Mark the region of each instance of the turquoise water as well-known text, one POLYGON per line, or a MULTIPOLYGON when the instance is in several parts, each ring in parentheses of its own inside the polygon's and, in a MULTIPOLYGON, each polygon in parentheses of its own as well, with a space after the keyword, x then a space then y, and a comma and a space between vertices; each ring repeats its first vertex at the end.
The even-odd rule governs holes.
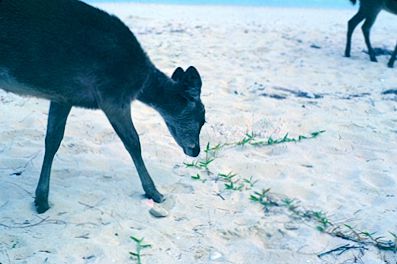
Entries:
POLYGON ((174 4, 183 4, 206 5, 210 4, 221 5, 237 5, 260 6, 267 6, 290 7, 310 7, 333 8, 347 8, 352 6, 349 0, 189 0, 191 1, 183 0, 91 0, 88 2, 113 2, 111 3, 120 2, 147 3, 174 4))

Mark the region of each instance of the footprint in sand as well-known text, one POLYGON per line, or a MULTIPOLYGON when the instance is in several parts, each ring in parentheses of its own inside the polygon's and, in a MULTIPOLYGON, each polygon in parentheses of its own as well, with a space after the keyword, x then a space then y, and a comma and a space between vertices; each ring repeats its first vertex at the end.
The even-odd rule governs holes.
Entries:
POLYGON ((396 184, 395 180, 388 175, 387 174, 377 173, 369 173, 362 176, 365 181, 377 188, 387 188, 385 187, 391 188, 396 185, 396 184))
POLYGON ((192 185, 183 183, 182 182, 178 182, 174 184, 168 187, 167 187, 165 191, 168 193, 186 194, 190 194, 194 193, 194 188, 192 185))

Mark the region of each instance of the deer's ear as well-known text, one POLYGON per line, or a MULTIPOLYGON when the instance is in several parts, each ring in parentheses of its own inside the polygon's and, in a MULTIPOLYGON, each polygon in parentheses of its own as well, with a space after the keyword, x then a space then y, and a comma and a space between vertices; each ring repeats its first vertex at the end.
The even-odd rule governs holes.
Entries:
POLYGON ((179 68, 175 69, 174 73, 173 73, 171 78, 175 81, 180 81, 184 75, 184 71, 181 67, 177 67, 179 68))
POLYGON ((186 71, 183 76, 183 80, 184 90, 186 97, 191 98, 195 100, 197 100, 200 98, 201 90, 202 83, 200 75, 195 67, 191 66, 186 70, 186 71))

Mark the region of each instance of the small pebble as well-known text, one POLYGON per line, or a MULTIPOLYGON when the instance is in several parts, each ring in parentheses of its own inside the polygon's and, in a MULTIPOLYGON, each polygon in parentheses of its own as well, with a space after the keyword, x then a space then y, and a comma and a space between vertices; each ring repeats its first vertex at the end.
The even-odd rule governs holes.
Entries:
POLYGON ((284 226, 285 229, 288 230, 297 230, 299 228, 296 224, 292 223, 285 223, 284 226))
POLYGON ((218 260, 223 257, 221 253, 214 251, 216 252, 213 252, 210 256, 210 260, 214 261, 218 260))
POLYGON ((168 211, 160 206, 161 205, 155 204, 154 205, 150 210, 149 212, 155 217, 160 218, 168 216, 168 211))

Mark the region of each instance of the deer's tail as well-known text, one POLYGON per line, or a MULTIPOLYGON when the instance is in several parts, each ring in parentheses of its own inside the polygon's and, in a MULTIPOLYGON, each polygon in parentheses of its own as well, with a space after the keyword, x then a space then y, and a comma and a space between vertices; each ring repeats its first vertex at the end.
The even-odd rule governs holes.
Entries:
POLYGON ((356 4, 357 0, 350 0, 354 6, 356 4))

